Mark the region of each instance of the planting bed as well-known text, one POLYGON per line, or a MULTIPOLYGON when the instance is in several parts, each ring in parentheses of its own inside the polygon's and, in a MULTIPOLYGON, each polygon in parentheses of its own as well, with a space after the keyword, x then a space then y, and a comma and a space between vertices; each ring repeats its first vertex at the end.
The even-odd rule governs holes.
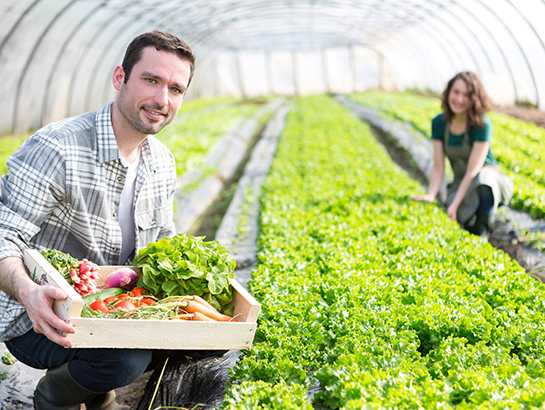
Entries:
POLYGON ((273 165, 263 188, 259 261, 249 287, 263 307, 253 348, 244 352, 234 369, 224 405, 225 409, 330 407, 348 409, 377 408, 529 408, 542 406, 545 381, 542 366, 545 310, 543 285, 525 274, 523 269, 507 255, 457 227, 438 206, 412 202, 408 199, 423 189, 395 165, 371 135, 369 128, 333 101, 322 96, 297 100, 289 115, 273 165))

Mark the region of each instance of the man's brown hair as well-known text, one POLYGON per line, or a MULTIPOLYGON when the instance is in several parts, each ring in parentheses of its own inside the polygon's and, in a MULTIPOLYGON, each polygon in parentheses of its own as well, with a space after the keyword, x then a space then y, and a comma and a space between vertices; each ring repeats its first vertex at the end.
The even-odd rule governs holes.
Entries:
POLYGON ((483 115, 491 109, 491 102, 479 78, 473 72, 465 71, 457 74, 448 82, 447 86, 442 95, 442 107, 444 112, 443 117, 446 122, 450 122, 454 116, 454 115, 448 103, 448 97, 453 85, 458 79, 462 79, 466 84, 469 94, 470 106, 467 113, 468 117, 468 127, 473 128, 484 125, 484 120, 483 115))
POLYGON ((190 62, 190 74, 188 86, 193 76, 195 64, 195 56, 187 43, 177 36, 168 32, 157 30, 144 33, 134 38, 129 45, 126 50, 122 65, 125 74, 124 83, 128 81, 133 67, 140 61, 143 48, 150 46, 154 46, 159 51, 164 51, 171 52, 179 56, 183 60, 190 62))

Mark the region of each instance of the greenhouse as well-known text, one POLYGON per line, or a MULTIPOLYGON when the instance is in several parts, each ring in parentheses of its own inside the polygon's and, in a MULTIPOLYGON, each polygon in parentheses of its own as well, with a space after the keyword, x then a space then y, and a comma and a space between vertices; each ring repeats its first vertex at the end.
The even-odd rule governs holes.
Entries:
POLYGON ((54 402, 63 408, 152 409, 537 409, 545 407, 545 60, 545 0, 147 0, 1 0, 0 5, 0 66, 2 99, 0 133, 0 410, 43 408, 54 402), (27 365, 16 343, 31 334, 80 354, 113 349, 134 358, 133 370, 148 351, 153 358, 135 377, 111 387, 103 380, 75 373, 73 356, 54 365, 27 365), (188 44, 196 61, 169 48, 145 46, 130 68, 124 57, 134 38, 158 30, 173 34, 188 44), (16 283, 47 297, 47 308, 68 323, 41 325, 16 283), (59 308, 61 302, 35 283, 61 287, 72 307, 59 308), (7 261, 22 255, 27 275, 17 276, 7 261), (136 106, 138 92, 154 96, 136 106), (32 247, 45 259, 33 262, 32 247), (120 278, 118 285, 108 285, 115 272, 120 278), (117 306, 132 302, 129 313, 117 306), (104 302, 98 310, 91 303, 104 302))

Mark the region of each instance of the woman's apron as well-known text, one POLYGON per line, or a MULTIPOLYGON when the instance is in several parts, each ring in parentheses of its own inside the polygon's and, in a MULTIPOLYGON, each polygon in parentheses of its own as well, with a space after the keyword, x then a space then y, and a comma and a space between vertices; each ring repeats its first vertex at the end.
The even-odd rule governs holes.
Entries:
MULTIPOLYGON (((497 209, 500 204, 507 205, 511 199, 513 192, 513 183, 508 176, 502 173, 497 165, 485 163, 480 171, 474 178, 464 199, 460 205, 457 212, 457 221, 462 225, 468 221, 476 212, 479 205, 479 194, 478 190, 479 186, 484 185, 489 186, 492 191, 494 199, 494 204, 493 213, 496 213, 497 209)), ((449 146, 450 131, 448 122, 446 123, 444 137, 444 151, 451 165, 454 175, 454 179, 451 183, 447 185, 447 208, 453 201, 461 181, 466 172, 472 148, 470 144, 468 131, 466 130, 462 140, 462 145, 458 146, 449 146)))

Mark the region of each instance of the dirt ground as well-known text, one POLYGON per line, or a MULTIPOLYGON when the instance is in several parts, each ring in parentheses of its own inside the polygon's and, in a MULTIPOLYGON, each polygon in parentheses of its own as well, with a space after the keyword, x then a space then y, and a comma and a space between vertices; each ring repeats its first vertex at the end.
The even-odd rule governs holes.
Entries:
POLYGON ((116 400, 118 404, 125 404, 131 407, 132 410, 136 409, 140 399, 142 396, 147 383, 152 373, 153 372, 147 372, 141 376, 138 380, 131 384, 122 388, 116 389, 116 400))
POLYGON ((516 106, 502 107, 494 106, 493 110, 527 121, 531 121, 535 122, 537 126, 545 127, 545 112, 534 108, 529 108, 520 106, 516 106))

